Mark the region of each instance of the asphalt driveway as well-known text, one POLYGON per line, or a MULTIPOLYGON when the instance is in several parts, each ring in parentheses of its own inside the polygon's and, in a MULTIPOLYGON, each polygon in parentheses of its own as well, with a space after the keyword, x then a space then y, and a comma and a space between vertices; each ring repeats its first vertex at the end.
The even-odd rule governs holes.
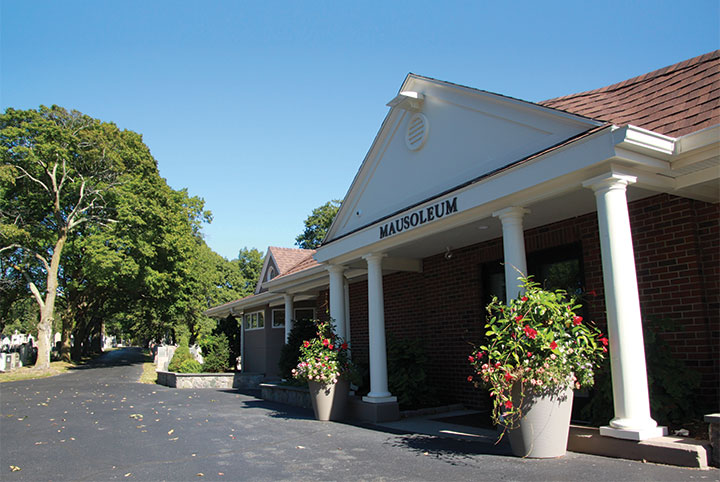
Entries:
POLYGON ((267 402, 234 390, 181 390, 139 383, 142 356, 138 348, 108 352, 94 364, 54 378, 0 384, 0 480, 6 481, 201 480, 523 480, 591 480, 595 481, 642 480, 652 481, 717 480, 718 470, 701 471, 571 453, 559 460, 523 460, 508 455, 506 446, 392 432, 375 427, 314 421, 311 411, 267 402))

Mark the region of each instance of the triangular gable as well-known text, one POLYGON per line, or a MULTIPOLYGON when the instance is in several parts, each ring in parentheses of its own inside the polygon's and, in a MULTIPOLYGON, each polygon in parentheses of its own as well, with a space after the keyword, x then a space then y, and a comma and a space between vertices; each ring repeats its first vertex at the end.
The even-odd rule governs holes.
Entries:
POLYGON ((390 102, 391 109, 359 170, 325 239, 327 243, 388 216, 448 191, 470 180, 501 168, 532 154, 541 151, 600 125, 598 121, 531 103, 428 78, 409 74, 400 90, 401 94, 390 102))
POLYGON ((263 284, 272 279, 297 271, 297 267, 307 261, 315 252, 315 250, 274 247, 269 247, 267 252, 256 288, 255 295, 264 291, 263 284))

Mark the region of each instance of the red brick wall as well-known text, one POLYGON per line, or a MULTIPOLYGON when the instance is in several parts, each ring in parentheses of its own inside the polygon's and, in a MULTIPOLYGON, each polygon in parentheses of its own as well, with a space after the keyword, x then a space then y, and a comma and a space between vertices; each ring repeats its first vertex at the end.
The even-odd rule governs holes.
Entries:
MULTIPOLYGON (((703 374, 700 401, 712 408, 718 405, 718 348, 720 344, 720 259, 719 206, 667 195, 660 195, 629 204, 643 317, 671 318, 681 324, 679 330, 661 335, 670 342, 675 356, 703 374)), ((421 338, 432 363, 429 372, 430 383, 443 389, 444 401, 479 407, 485 403, 483 396, 465 380, 470 373, 466 360, 473 341, 480 341, 483 331, 481 264, 502 258, 502 239, 497 239, 454 251, 454 255, 449 261, 441 254, 423 259, 423 273, 397 273, 384 276, 385 323, 388 336, 421 338)), ((601 328, 605 325, 602 271, 596 213, 525 231, 527 254, 571 243, 581 242, 586 291, 597 295, 589 298, 587 309, 590 316, 601 328)), ((367 282, 350 284, 351 335, 354 357, 367 363, 367 282)))

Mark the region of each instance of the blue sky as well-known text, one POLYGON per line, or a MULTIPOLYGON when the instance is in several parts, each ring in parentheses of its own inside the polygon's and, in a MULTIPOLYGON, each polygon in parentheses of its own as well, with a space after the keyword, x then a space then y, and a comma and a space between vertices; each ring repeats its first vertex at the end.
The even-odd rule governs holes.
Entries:
POLYGON ((234 258, 241 247, 292 246, 311 210, 331 199, 344 197, 386 113, 386 103, 394 97, 408 71, 531 101, 537 101, 601 87, 717 49, 720 43, 718 0, 557 2, 519 1, 350 1, 152 1, 0 0, 0 107, 25 109, 57 104, 141 133, 170 185, 204 198, 215 219, 204 230, 208 245, 226 258, 234 258))

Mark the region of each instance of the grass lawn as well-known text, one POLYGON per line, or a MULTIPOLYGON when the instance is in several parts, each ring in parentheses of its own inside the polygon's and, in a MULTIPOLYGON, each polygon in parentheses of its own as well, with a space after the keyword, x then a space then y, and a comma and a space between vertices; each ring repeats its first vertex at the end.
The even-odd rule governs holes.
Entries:
POLYGON ((50 362, 50 367, 46 369, 36 369, 31 366, 24 367, 0 374, 0 383, 22 380, 44 378, 58 375, 66 372, 76 366, 75 364, 61 361, 50 362))
POLYGON ((143 365, 143 371, 141 376, 139 380, 140 383, 151 384, 155 384, 157 380, 156 368, 153 362, 153 358, 148 351, 144 351, 145 359, 143 365))

